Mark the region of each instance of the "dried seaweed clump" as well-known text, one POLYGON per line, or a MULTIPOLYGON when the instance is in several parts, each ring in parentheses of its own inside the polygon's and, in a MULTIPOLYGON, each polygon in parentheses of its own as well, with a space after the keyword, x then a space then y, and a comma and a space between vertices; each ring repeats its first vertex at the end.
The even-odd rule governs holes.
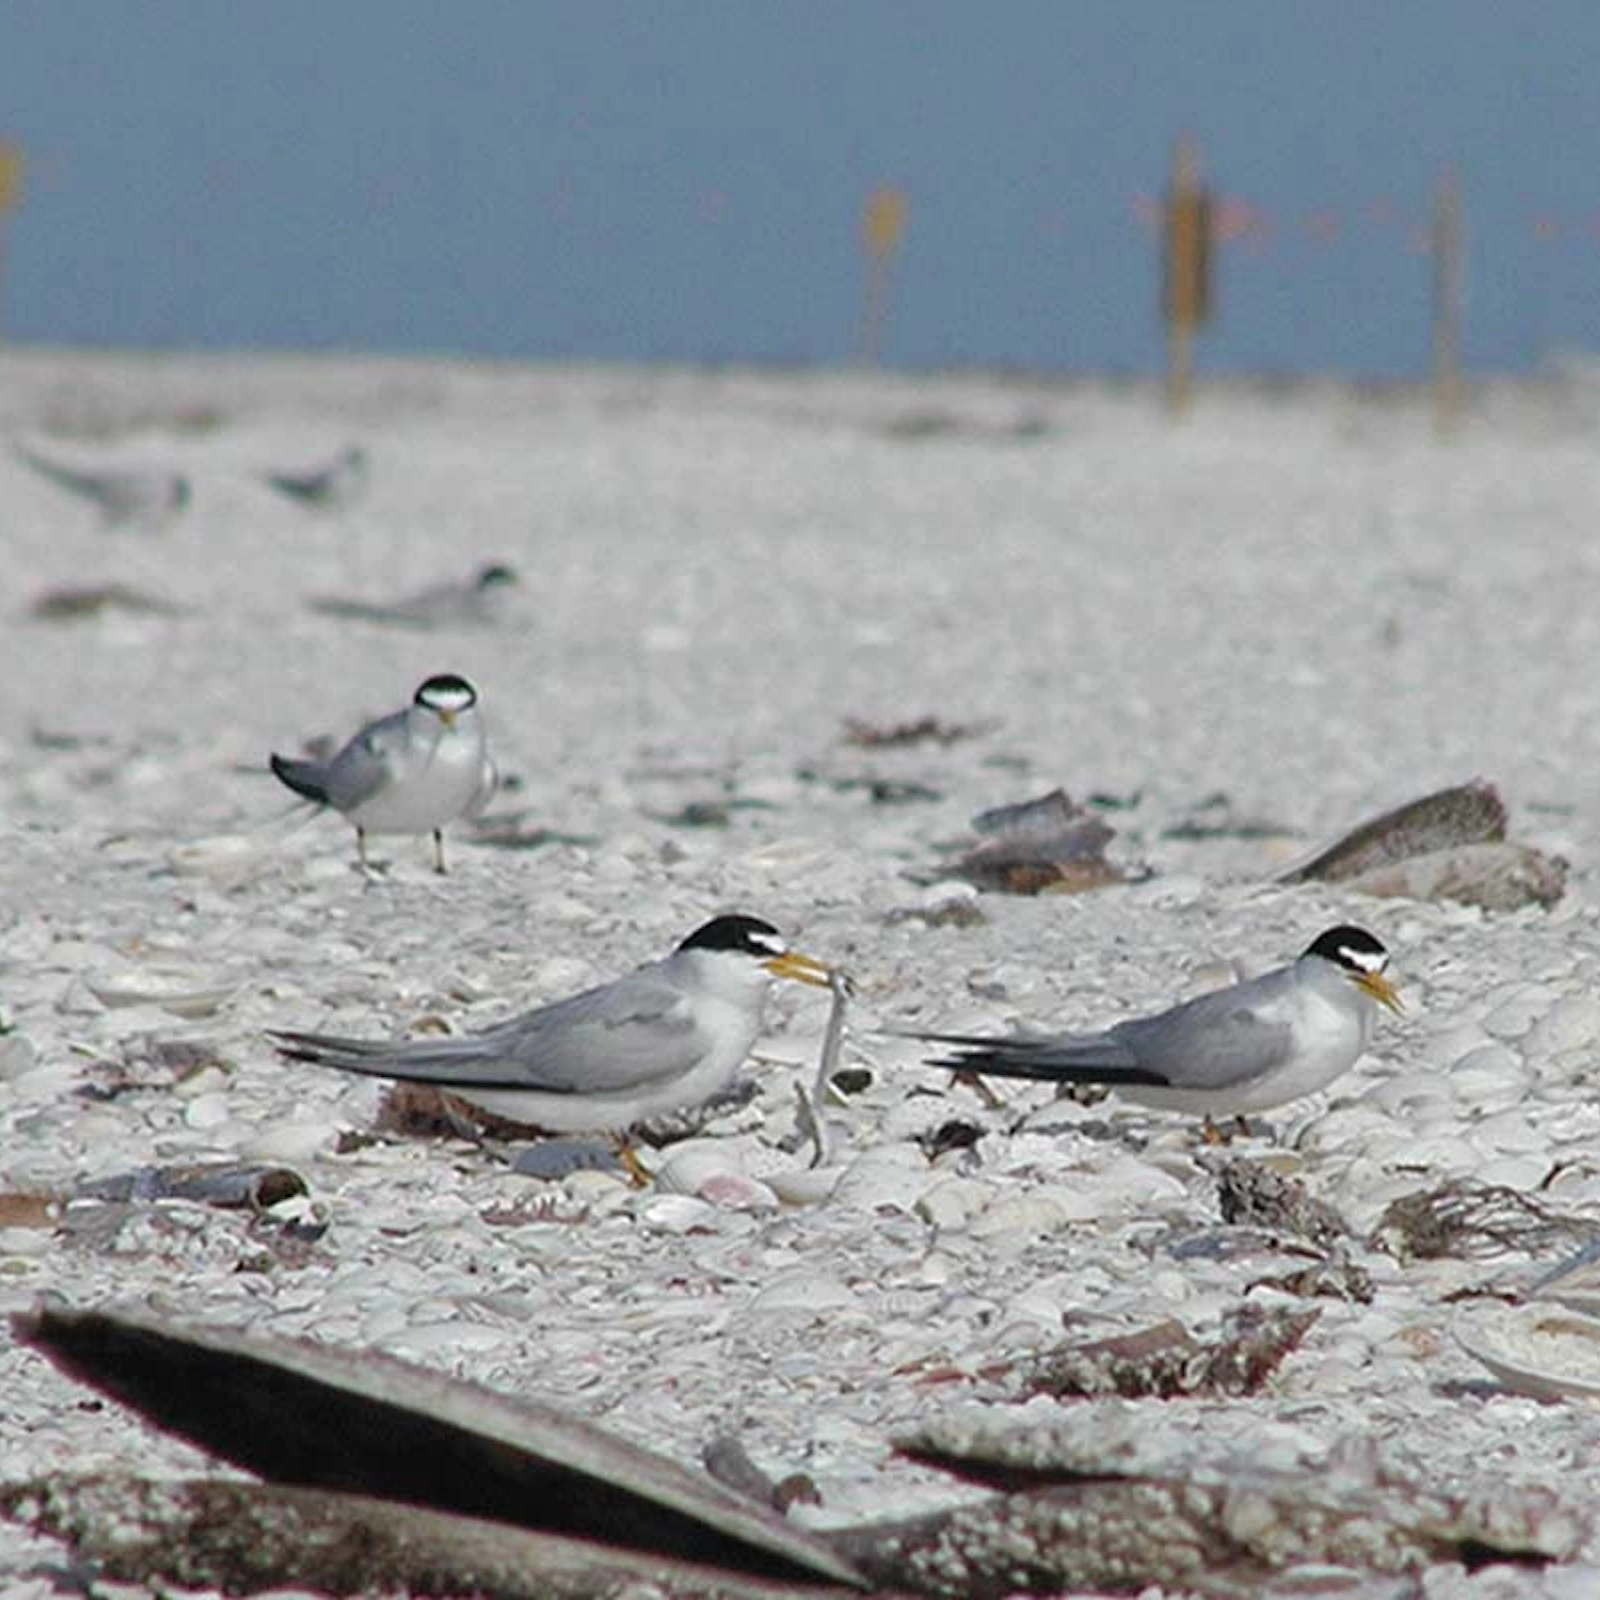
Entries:
POLYGON ((1228 1224, 1262 1227, 1304 1239, 1320 1249, 1327 1249, 1349 1236, 1349 1227, 1332 1207, 1312 1196, 1301 1182, 1262 1163, 1236 1159, 1225 1162, 1216 1172, 1221 1218, 1228 1224))
POLYGON ((877 723, 853 716, 845 718, 842 737, 846 744, 865 749, 901 748, 927 743, 944 746, 978 737, 993 730, 994 722, 949 723, 932 714, 926 715, 896 723, 877 723))
POLYGON ((1182 1398, 1250 1395, 1258 1391, 1286 1357, 1298 1347, 1321 1313, 1263 1306, 1247 1301, 1225 1319, 1221 1337, 1211 1342, 1198 1341, 1172 1319, 1129 1334, 1053 1350, 1036 1359, 1022 1373, 1025 1391, 1063 1398, 1182 1398))
POLYGON ((1562 1213, 1511 1187, 1451 1179, 1427 1191, 1402 1197, 1388 1205, 1374 1231, 1372 1243, 1401 1259, 1480 1259, 1511 1251, 1538 1254, 1587 1242, 1595 1236, 1593 1224, 1562 1213))
POLYGON ((973 818, 972 827, 982 837, 954 866, 954 874, 985 890, 1018 894, 1077 893, 1127 882, 1138 876, 1107 859, 1105 851, 1116 832, 1105 821, 1058 788, 1036 799, 985 811, 973 818))

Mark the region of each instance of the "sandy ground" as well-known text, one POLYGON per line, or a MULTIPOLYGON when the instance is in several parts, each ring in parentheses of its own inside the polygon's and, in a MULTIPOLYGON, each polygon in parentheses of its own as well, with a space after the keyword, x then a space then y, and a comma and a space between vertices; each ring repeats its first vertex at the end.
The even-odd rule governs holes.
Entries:
MULTIPOLYGON (((948 1500, 949 1485, 890 1457, 888 1439, 952 1398, 916 1375, 1177 1316, 1201 1332, 1241 1297, 1243 1278, 1167 1244, 1217 1226, 1215 1186, 1183 1120, 1110 1104, 1009 1133, 1049 1092, 1024 1088, 994 1113, 903 1047, 857 1033, 846 1054, 873 1082, 839 1117, 852 1186, 810 1206, 695 1212, 588 1174, 551 1190, 508 1169, 515 1147, 395 1139, 340 1152, 341 1133, 370 1129, 381 1086, 276 1060, 262 1034, 273 1025, 393 1032, 429 1014, 472 1028, 656 956, 717 909, 754 910, 857 978, 855 1021, 1000 1028, 1019 1018, 1089 1026, 1293 955, 1330 921, 1363 922, 1389 943, 1411 1008, 1346 1081, 1274 1117, 1271 1150, 1363 1229, 1391 1199, 1451 1176, 1506 1183, 1600 1226, 1595 765, 1600 733, 1600 390, 1582 378, 1485 390, 1455 439, 1441 442, 1415 398, 1309 385, 1223 391, 1174 428, 1143 389, 949 377, 526 368, 345 360, 143 358, 13 352, 0 356, 0 426, 71 458, 174 465, 193 481, 192 507, 164 530, 108 529, 88 504, 0 454, 0 534, 7 552, 0 741, 6 891, 0 938, 0 1189, 55 1192, 157 1163, 245 1157, 291 1163, 332 1224, 312 1250, 285 1261, 246 1215, 175 1203, 134 1208, 100 1229, 0 1228, 0 1310, 54 1291, 76 1304, 150 1301, 191 1318, 380 1347, 499 1386, 561 1400, 686 1460, 718 1425, 740 1425, 758 1460, 811 1471, 835 1520, 948 1500), (347 826, 294 814, 264 758, 399 706, 433 671, 463 672, 479 686, 507 789, 493 807, 551 835, 535 849, 495 849, 453 832, 449 877, 435 878, 424 841, 383 840, 384 879, 360 879, 347 826), (1505 914, 1267 883, 1282 863, 1382 807, 1481 774, 1508 798, 1515 834, 1571 863, 1561 904, 1505 914), (1085 896, 983 897, 976 926, 915 918, 975 811, 1060 787, 1105 804, 1114 859, 1151 875, 1085 896), (308 595, 389 597, 501 559, 523 576, 501 625, 405 630, 320 616, 308 595), (263 470, 309 464, 354 440, 371 452, 371 492, 347 511, 310 513, 264 486, 263 470), (170 601, 177 613, 41 621, 33 604, 59 587, 110 582, 170 601), (930 1166, 909 1136, 957 1116, 989 1129, 965 1168, 930 1166), (964 737, 867 750, 844 737, 850 717, 882 729, 928 717, 964 737), (542 1192, 556 1221, 488 1222, 542 1192), (1223 796, 1238 833, 1190 837, 1223 796), (202 1041, 212 1064, 179 1071, 169 1041, 202 1041)), ((1455 1290, 1526 1285, 1560 1256, 1511 1250, 1489 1260, 1402 1263, 1368 1250, 1372 1304, 1334 1303, 1267 1393, 1225 1415, 1300 1430, 1307 1450, 1375 1440, 1427 1475, 1600 1491, 1593 1416, 1499 1389, 1454 1343, 1455 1290)), ((5 1345, 5 1476, 102 1466, 191 1470, 197 1461, 5 1345)), ((794 1084, 816 1065, 826 1000, 787 989, 770 1005, 756 1100, 710 1126, 751 1172, 793 1167, 794 1084)), ((1578 1577, 1439 1571, 1428 1595, 1567 1594, 1578 1577)), ((0 1568, 43 1595, 50 1546, 0 1525, 0 1568)))

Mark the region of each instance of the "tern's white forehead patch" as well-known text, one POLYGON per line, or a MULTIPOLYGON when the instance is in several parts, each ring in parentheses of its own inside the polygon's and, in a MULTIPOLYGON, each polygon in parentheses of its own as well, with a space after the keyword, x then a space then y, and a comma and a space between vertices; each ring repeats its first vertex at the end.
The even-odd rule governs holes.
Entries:
POLYGON ((747 942, 752 949, 776 957, 787 953, 788 946, 781 936, 757 931, 752 931, 747 934, 747 942))
POLYGON ((1382 948, 1364 944, 1341 944, 1338 952, 1340 960, 1352 969, 1366 973, 1382 973, 1388 965, 1388 954, 1382 948))

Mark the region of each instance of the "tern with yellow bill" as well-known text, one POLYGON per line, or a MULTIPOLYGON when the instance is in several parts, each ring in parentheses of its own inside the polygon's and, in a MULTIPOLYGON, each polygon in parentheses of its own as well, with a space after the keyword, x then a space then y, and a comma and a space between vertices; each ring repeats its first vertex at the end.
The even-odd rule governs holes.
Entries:
POLYGON ((774 925, 752 916, 725 913, 700 926, 665 957, 612 981, 472 1034, 404 1040, 364 1040, 300 1032, 273 1033, 279 1051, 289 1058, 357 1073, 430 1083, 493 1115, 555 1133, 623 1131, 634 1124, 706 1103, 731 1084, 760 1032, 763 1002, 774 977, 828 987, 829 968, 790 948, 774 925))
POLYGON ((1124 1020, 1100 1032, 1076 1034, 1025 1033, 995 1038, 895 1030, 911 1037, 956 1048, 931 1060, 934 1065, 991 1076, 1106 1085, 1135 1103, 1216 1118, 1261 1112, 1322 1090, 1349 1069, 1366 1049, 1379 1007, 1399 1012, 1400 998, 1386 974, 1389 953, 1377 938, 1360 927, 1342 925, 1324 931, 1294 962, 1237 984, 1199 996, 1153 1016, 1124 1020))

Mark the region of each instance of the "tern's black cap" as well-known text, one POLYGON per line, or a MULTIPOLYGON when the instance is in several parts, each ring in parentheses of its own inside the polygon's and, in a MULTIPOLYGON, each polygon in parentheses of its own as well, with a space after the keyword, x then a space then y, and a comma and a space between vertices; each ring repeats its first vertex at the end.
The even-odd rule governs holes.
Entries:
POLYGON ((743 914, 726 914, 718 916, 699 927, 678 945, 679 951, 698 950, 740 952, 763 958, 782 955, 788 948, 778 929, 764 920, 743 914))

